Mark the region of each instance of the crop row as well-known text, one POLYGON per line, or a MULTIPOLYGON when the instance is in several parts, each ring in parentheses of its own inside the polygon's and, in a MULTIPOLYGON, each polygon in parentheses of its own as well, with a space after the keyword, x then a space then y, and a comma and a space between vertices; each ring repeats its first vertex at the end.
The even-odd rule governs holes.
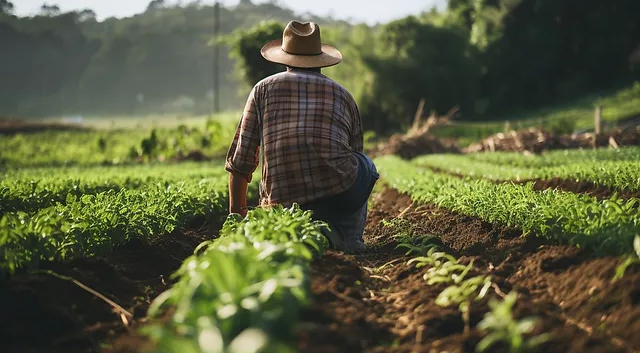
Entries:
POLYGON ((87 168, 78 167, 64 168, 32 168, 12 170, 3 174, 0 183, 0 213, 21 211, 31 213, 43 208, 66 202, 68 196, 76 197, 95 194, 112 190, 117 191, 124 189, 132 190, 142 188, 150 184, 160 184, 167 187, 185 180, 202 180, 214 178, 222 180, 222 176, 226 175, 225 169, 218 165, 214 166, 192 163, 178 165, 170 165, 93 167, 87 168))
POLYGON ((484 315, 484 319, 478 323, 476 329, 486 334, 483 339, 478 342, 475 348, 476 352, 490 351, 493 346, 499 343, 506 344, 511 352, 534 351, 536 347, 551 338, 550 334, 543 334, 535 336, 528 335, 534 330, 539 318, 531 317, 518 319, 514 317, 512 309, 519 295, 514 291, 505 296, 490 276, 475 273, 473 258, 466 265, 451 255, 442 251, 427 237, 423 237, 421 242, 414 239, 408 242, 400 243, 397 247, 409 249, 405 255, 413 254, 418 255, 407 262, 408 265, 413 265, 417 268, 426 268, 423 277, 427 285, 447 285, 435 298, 435 304, 444 307, 457 305, 465 325, 465 330, 470 329, 470 313, 472 304, 488 297, 491 310, 484 315), (502 300, 496 300, 496 295, 502 296, 502 300))
POLYGON ((627 254, 633 252, 633 239, 640 226, 640 199, 631 199, 626 201, 618 199, 600 200, 592 197, 554 190, 548 190, 541 192, 534 191, 531 183, 524 185, 516 185, 511 183, 497 184, 481 179, 466 180, 433 172, 426 169, 419 168, 394 156, 387 156, 376 159, 376 163, 388 183, 399 191, 408 193, 415 201, 435 204, 462 214, 478 217, 488 222, 521 228, 527 234, 546 237, 554 241, 577 246, 601 253, 614 254, 627 254))
POLYGON ((496 164, 479 160, 469 155, 429 155, 416 158, 413 162, 417 165, 430 167, 453 173, 474 177, 480 177, 495 180, 520 180, 541 179, 546 180, 557 178, 579 181, 585 181, 619 190, 627 190, 636 191, 640 190, 640 159, 633 161, 605 161, 593 160, 573 162, 545 167, 540 165, 536 159, 541 157, 532 157, 532 164, 537 167, 512 166, 505 164, 496 164))
POLYGON ((322 255, 328 243, 321 232, 325 224, 311 220, 309 212, 302 211, 295 205, 290 208, 257 209, 250 211, 245 219, 231 214, 222 228, 219 239, 201 244, 193 256, 187 258, 174 276, 178 279, 174 286, 154 300, 149 310, 150 317, 166 317, 163 313, 170 312, 170 317, 142 329, 155 343, 157 352, 172 353, 221 352, 294 352, 289 343, 295 340, 295 327, 299 309, 310 301, 309 263, 312 259, 322 255))
POLYGON ((636 161, 640 160, 640 147, 624 147, 619 149, 607 148, 602 148, 585 150, 581 149, 565 150, 558 150, 546 152, 540 155, 527 155, 517 152, 476 153, 468 155, 468 159, 479 162, 484 162, 492 164, 503 164, 518 167, 528 167, 526 168, 558 166, 570 163, 592 162, 613 161, 636 161))
POLYGON ((201 179, 188 179, 180 182, 147 184, 136 189, 120 189, 79 196, 67 194, 65 202, 41 209, 32 214, 24 212, 6 212, 0 219, 0 271, 7 271, 11 272, 20 267, 37 267, 40 261, 51 261, 105 254, 135 238, 148 239, 153 236, 171 232, 175 229, 184 227, 196 219, 221 215, 226 211, 226 177, 218 176, 201 179))

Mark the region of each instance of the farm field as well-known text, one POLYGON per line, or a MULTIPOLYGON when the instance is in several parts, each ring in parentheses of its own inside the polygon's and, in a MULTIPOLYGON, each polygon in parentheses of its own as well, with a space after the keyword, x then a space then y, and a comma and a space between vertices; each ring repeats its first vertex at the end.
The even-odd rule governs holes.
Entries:
MULTIPOLYGON (((640 250, 639 149, 633 148, 549 152, 539 156, 499 153, 422 156, 410 161, 387 155, 375 160, 382 177, 371 198, 365 240, 370 250, 362 254, 346 254, 329 249, 321 231, 324 225, 297 208, 252 209, 246 218, 227 215, 227 175, 218 157, 228 141, 226 125, 210 122, 208 128, 156 129, 156 146, 145 153, 127 154, 148 145, 151 132, 96 130, 77 132, 45 132, 0 136, 2 167, 0 185, 0 303, 3 351, 14 352, 495 352, 635 352, 640 351, 640 250), (185 155, 197 148, 208 157, 201 162, 185 161, 169 153, 182 145, 185 155), (579 187, 559 183, 570 180, 579 187)), ((256 204, 259 172, 252 182, 250 199, 256 204)))
POLYGON ((539 189, 548 188, 553 184, 569 191, 588 193, 603 197, 616 193, 620 196, 628 198, 640 196, 640 179, 638 171, 640 170, 640 149, 636 147, 625 147, 620 149, 551 151, 540 156, 525 155, 520 153, 493 153, 462 155, 429 155, 416 158, 413 163, 420 166, 424 166, 436 171, 475 178, 483 178, 496 181, 513 181, 521 183, 532 182, 536 184, 539 189))

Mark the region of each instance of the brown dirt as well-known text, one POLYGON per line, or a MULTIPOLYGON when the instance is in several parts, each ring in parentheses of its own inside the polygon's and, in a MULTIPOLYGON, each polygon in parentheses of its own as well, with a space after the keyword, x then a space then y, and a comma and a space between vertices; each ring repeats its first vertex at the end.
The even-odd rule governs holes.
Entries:
MULTIPOLYGON (((408 265, 404 250, 396 249, 399 231, 421 236, 433 235, 442 249, 458 257, 465 263, 474 260, 473 274, 489 274, 501 292, 518 291, 519 297, 514 313, 515 317, 536 316, 540 321, 534 333, 553 333, 552 339, 537 348, 541 352, 640 352, 640 282, 640 266, 630 267, 622 280, 611 284, 614 271, 620 260, 616 258, 593 258, 576 248, 547 244, 534 237, 523 237, 520 230, 488 223, 429 205, 416 204, 406 195, 387 189, 374 197, 365 235, 370 251, 359 256, 330 251, 312 264, 312 305, 301 313, 298 352, 474 352, 475 346, 485 334, 474 328, 488 310, 487 300, 472 303, 467 324, 456 307, 443 308, 434 303, 444 285, 428 286, 422 277, 424 270, 408 265), (405 222, 393 229, 383 223, 401 218, 405 222)), ((154 244, 134 242, 105 257, 52 264, 46 268, 70 276, 95 289, 133 313, 134 319, 127 327, 109 305, 71 283, 48 275, 21 273, 0 284, 0 336, 3 340, 3 352, 139 352, 147 342, 134 332, 144 319, 149 303, 169 285, 163 283, 202 240, 216 234, 217 225, 206 230, 173 234, 154 244)), ((491 352, 507 352, 506 348, 497 346, 491 352)))
POLYGON ((595 184, 591 182, 570 180, 558 178, 551 178, 553 179, 543 180, 538 179, 534 180, 525 180, 518 183, 525 184, 528 182, 534 182, 534 189, 540 191, 548 189, 559 189, 565 191, 589 195, 601 199, 610 199, 615 193, 618 198, 627 200, 633 198, 640 198, 640 191, 626 190, 628 189, 617 190, 595 184))
MULTIPOLYGON (((502 293, 516 289, 520 295, 514 313, 515 317, 536 316, 541 320, 534 333, 551 332, 552 339, 537 348, 541 352, 634 352, 640 350, 640 299, 640 266, 629 268, 623 279, 611 285, 614 270, 620 260, 616 258, 594 258, 582 253, 576 248, 545 244, 533 237, 523 238, 517 229, 509 229, 427 205, 413 204, 408 196, 386 189, 374 201, 366 232, 366 242, 374 247, 371 252, 360 255, 329 254, 313 264, 313 305, 305 314, 298 349, 302 352, 472 352, 483 334, 474 328, 488 309, 485 301, 472 303, 467 330, 458 308, 441 308, 433 302, 444 286, 428 286, 422 278, 423 270, 405 264, 409 258, 395 250, 394 231, 380 222, 399 217, 407 220, 412 234, 437 235, 446 251, 462 256, 461 262, 473 259, 476 273, 491 274, 502 293)), ((494 347, 491 352, 506 352, 505 347, 494 347)))
MULTIPOLYGON (((530 179, 515 181, 517 180, 499 180, 485 179, 494 183, 504 183, 511 182, 523 185, 532 182, 534 183, 533 188, 537 191, 543 191, 549 189, 557 189, 570 192, 592 196, 601 199, 609 199, 615 194, 618 198, 626 200, 633 198, 640 198, 640 191, 624 189, 614 189, 586 181, 580 181, 558 178, 553 178, 549 179, 530 179)), ((449 171, 435 167, 423 166, 437 173, 449 175, 461 178, 466 178, 470 176, 449 171)), ((475 179, 482 179, 482 177, 471 177, 475 179)))
POLYGON ((134 241, 106 256, 49 264, 43 268, 72 278, 104 295, 134 315, 125 326, 119 314, 109 304, 71 282, 46 274, 24 272, 15 274, 0 284, 0 338, 3 352, 18 352, 22 353, 41 352, 98 352, 109 346, 104 343, 129 332, 144 319, 150 302, 171 285, 170 276, 203 240, 212 238, 221 223, 217 220, 211 224, 196 231, 177 232, 160 237, 151 242, 134 241))
POLYGON ((380 144, 373 150, 368 153, 373 157, 390 154, 399 156, 405 159, 410 159, 420 155, 439 153, 459 153, 460 151, 455 141, 441 140, 427 133, 413 135, 401 134, 395 134, 390 137, 388 141, 380 144))
POLYGON ((0 135, 11 135, 21 133, 31 133, 45 131, 65 131, 88 130, 88 128, 82 125, 61 123, 52 123, 36 122, 24 120, 6 119, 0 118, 0 135))
POLYGON ((586 133, 567 135, 552 134, 552 132, 533 128, 519 131, 511 131, 508 133, 497 133, 467 147, 462 150, 463 153, 473 153, 485 151, 511 151, 539 153, 546 150, 583 148, 606 147, 611 145, 618 146, 635 146, 640 145, 640 127, 634 125, 623 128, 616 128, 596 135, 595 133, 586 133))

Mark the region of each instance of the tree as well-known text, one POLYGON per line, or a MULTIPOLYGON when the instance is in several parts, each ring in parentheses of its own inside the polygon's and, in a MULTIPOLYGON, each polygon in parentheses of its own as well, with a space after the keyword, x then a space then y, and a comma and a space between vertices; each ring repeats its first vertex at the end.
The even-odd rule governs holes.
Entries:
POLYGON ((51 17, 59 15, 61 11, 58 5, 50 5, 46 3, 45 3, 41 6, 40 11, 41 16, 51 17))
POLYGON ((89 9, 84 9, 78 13, 78 21, 83 22, 91 21, 95 21, 96 19, 96 14, 93 10, 89 9))
POLYGON ((10 2, 7 0, 0 0, 0 14, 12 14, 14 10, 14 5, 10 2))
POLYGON ((260 54, 260 50, 264 44, 271 40, 281 38, 284 27, 281 22, 273 21, 259 23, 254 27, 247 30, 237 30, 227 37, 226 42, 231 46, 231 57, 236 60, 237 69, 241 76, 248 85, 252 86, 262 79, 278 72, 283 71, 283 66, 266 61, 260 54))
POLYGON ((165 7, 166 3, 165 4, 165 0, 153 0, 151 1, 150 1, 147 7, 146 12, 152 12, 165 7))
POLYGON ((382 29, 379 43, 380 51, 374 55, 364 58, 365 62, 374 73, 375 79, 368 94, 360 106, 363 113, 371 121, 377 121, 377 130, 409 124, 419 101, 424 98, 426 103, 425 108, 443 113, 455 106, 459 106, 464 114, 473 115, 474 111, 475 88, 480 69, 477 63, 476 50, 468 43, 468 39, 457 32, 446 28, 437 27, 420 21, 414 17, 409 17, 386 24, 382 29))

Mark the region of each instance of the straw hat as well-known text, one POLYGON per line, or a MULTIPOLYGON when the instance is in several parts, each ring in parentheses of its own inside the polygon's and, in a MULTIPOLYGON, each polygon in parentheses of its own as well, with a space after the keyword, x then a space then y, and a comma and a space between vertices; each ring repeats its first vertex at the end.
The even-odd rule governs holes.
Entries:
POLYGON ((282 39, 273 40, 262 47, 261 54, 268 61, 281 64, 292 67, 303 68, 318 68, 332 66, 338 64, 342 59, 341 53, 335 47, 321 43, 320 30, 319 26, 313 22, 301 23, 297 21, 290 21, 284 30, 282 39))

